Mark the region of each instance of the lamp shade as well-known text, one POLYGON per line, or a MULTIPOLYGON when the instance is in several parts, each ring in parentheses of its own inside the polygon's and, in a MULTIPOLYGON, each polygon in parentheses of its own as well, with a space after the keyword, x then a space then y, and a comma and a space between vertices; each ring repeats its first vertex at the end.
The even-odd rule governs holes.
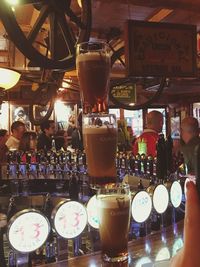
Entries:
POLYGON ((2 88, 6 90, 7 90, 11 88, 16 85, 20 78, 21 74, 18 72, 17 71, 5 68, 0 68, 0 88, 2 88))

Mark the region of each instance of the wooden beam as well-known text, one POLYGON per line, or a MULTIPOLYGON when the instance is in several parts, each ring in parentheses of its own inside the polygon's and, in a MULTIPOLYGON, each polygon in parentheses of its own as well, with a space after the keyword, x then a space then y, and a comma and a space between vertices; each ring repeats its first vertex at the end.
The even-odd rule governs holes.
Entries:
MULTIPOLYGON (((109 3, 122 4, 128 5, 127 4, 138 6, 143 6, 153 8, 158 8, 177 9, 182 10, 191 11, 195 13, 199 13, 200 7, 200 2, 188 0, 187 2, 179 0, 130 0, 126 1, 122 0, 109 0, 109 3)), ((92 0, 97 3, 100 2, 104 3, 108 3, 108 0, 92 0)))

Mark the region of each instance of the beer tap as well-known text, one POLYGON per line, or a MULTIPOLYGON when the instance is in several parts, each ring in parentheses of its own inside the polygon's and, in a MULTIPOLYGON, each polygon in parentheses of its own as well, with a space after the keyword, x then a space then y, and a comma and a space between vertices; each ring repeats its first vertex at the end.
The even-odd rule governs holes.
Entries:
MULTIPOLYGON (((55 246, 54 235, 52 229, 51 229, 47 240, 45 244, 45 263, 50 263, 55 262, 56 258, 55 257, 55 250, 56 252, 55 246)), ((46 217, 51 221, 51 214, 53 209, 53 205, 51 199, 51 195, 49 193, 46 195, 45 202, 43 207, 43 211, 46 217)))
POLYGON ((6 174, 8 180, 10 177, 10 171, 11 157, 11 152, 8 152, 7 155, 7 169, 6 174))
POLYGON ((138 186, 137 187, 139 191, 144 190, 144 187, 141 179, 139 179, 138 186))
POLYGON ((134 173, 135 171, 135 158, 133 154, 131 154, 129 161, 131 172, 134 173))
POLYGON ((141 158, 140 154, 136 154, 135 159, 135 175, 137 176, 138 174, 138 177, 141 173, 141 158))
POLYGON ((156 147, 157 151, 157 159, 156 174, 157 178, 162 181, 166 179, 167 174, 166 155, 166 145, 165 141, 164 136, 163 134, 160 134, 159 137, 156 147))
POLYGON ((12 196, 9 201, 9 204, 7 212, 7 221, 9 221, 14 215, 17 211, 17 208, 15 202, 15 200, 12 196))
POLYGON ((41 166, 40 167, 41 161, 41 156, 40 152, 37 152, 36 155, 36 177, 39 178, 40 178, 41 172, 40 168, 41 166))
POLYGON ((71 177, 69 183, 69 195, 71 200, 73 200, 77 201, 79 197, 79 187, 76 175, 73 173, 72 172, 71 177))
POLYGON ((146 168, 146 173, 148 178, 150 179, 153 175, 153 159, 152 155, 150 155, 147 157, 146 168))
POLYGON ((168 135, 166 142, 166 156, 167 168, 167 172, 169 176, 171 172, 172 174, 173 168, 173 158, 172 154, 173 146, 173 141, 171 137, 171 135, 168 135))
POLYGON ((146 175, 147 163, 146 156, 143 152, 143 154, 141 154, 141 173, 140 173, 144 178, 146 175))

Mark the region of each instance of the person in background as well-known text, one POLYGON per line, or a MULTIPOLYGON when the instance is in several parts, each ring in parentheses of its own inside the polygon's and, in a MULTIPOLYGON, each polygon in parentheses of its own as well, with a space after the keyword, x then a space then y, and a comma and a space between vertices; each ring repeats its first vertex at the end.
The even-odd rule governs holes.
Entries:
POLYGON ((66 130, 61 130, 57 131, 57 132, 55 136, 55 140, 56 150, 64 149, 66 152, 68 145, 68 135, 66 130))
POLYGON ((128 140, 129 140, 128 145, 129 150, 132 150, 133 145, 135 140, 135 136, 133 134, 133 130, 131 126, 127 126, 128 140))
POLYGON ((147 155, 152 155, 154 158, 156 155, 156 145, 159 137, 159 133, 163 132, 162 131, 163 123, 163 114, 155 110, 154 110, 150 112, 149 112, 146 117, 146 129, 144 129, 143 133, 137 138, 136 139, 133 146, 133 152, 135 156, 137 153, 141 154, 143 153, 147 155))
POLYGON ((9 150, 18 150, 19 146, 19 143, 22 137, 22 136, 26 130, 25 125, 23 122, 19 121, 16 121, 12 123, 11 128, 11 135, 8 139, 6 143, 6 147, 7 146, 9 150))
POLYGON ((55 124, 54 120, 48 120, 46 121, 40 125, 40 126, 42 133, 39 135, 37 145, 37 150, 51 150, 52 146, 52 138, 55 134, 55 124))
MULTIPOLYGON (((32 152, 36 151, 37 145, 37 136, 35 132, 31 131, 28 131, 24 133, 20 141, 19 146, 19 150, 25 153, 22 155, 22 159, 21 159, 23 163, 26 163, 27 159, 26 158, 26 153, 24 152, 32 152)), ((32 163, 37 161, 34 155, 32 155, 30 160, 31 160, 32 163)))
POLYGON ((72 137, 71 141, 72 147, 73 149, 82 150, 83 150, 83 144, 82 127, 82 113, 80 113, 77 119, 77 127, 75 127, 72 133, 72 137))
POLYGON ((8 146, 7 148, 6 143, 9 137, 8 132, 6 129, 0 129, 0 163, 8 162, 7 161, 6 153, 8 152, 8 146))
POLYGON ((198 145, 200 143, 199 130, 198 120, 196 118, 192 117, 187 117, 183 119, 181 123, 181 135, 180 146, 180 150, 183 154, 184 160, 185 165, 186 163, 188 173, 193 174, 194 174, 195 169, 194 162, 195 162, 194 157, 194 150, 197 144, 198 145))

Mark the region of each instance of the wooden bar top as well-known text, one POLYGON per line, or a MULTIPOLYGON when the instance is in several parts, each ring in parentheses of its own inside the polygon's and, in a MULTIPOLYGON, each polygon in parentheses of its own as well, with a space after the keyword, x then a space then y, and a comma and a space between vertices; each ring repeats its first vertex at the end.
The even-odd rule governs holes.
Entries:
POLYGON ((67 267, 65 266, 74 267, 105 267, 110 266, 108 267, 114 266, 125 267, 141 267, 142 264, 145 263, 152 261, 153 262, 155 261, 168 259, 172 257, 181 247, 183 243, 182 239, 183 235, 183 221, 166 228, 163 228, 159 231, 151 234, 143 238, 139 238, 138 240, 130 241, 128 246, 129 250, 129 263, 125 262, 125 263, 118 264, 104 263, 101 258, 101 251, 95 253, 77 257, 62 261, 44 265, 40 265, 40 267, 67 267), (144 262, 142 263, 142 259, 144 262))

